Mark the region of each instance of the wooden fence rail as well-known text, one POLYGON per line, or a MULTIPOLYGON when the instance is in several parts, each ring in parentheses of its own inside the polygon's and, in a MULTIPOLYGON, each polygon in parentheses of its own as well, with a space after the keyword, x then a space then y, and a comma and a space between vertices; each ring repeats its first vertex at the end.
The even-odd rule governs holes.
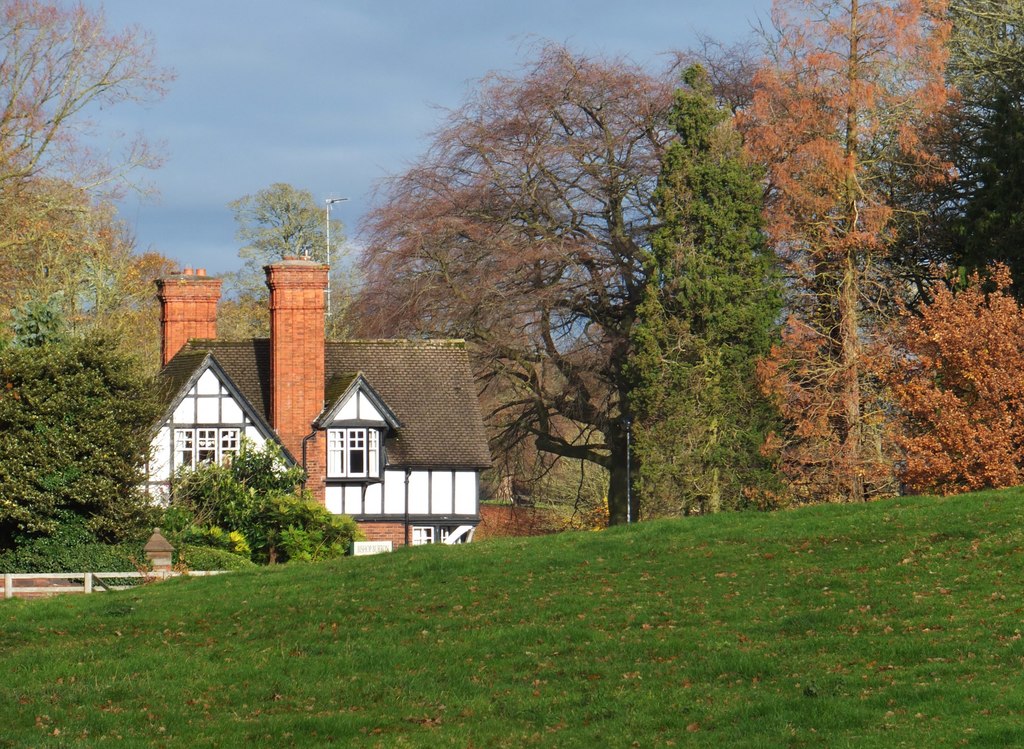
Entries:
POLYGON ((191 576, 207 576, 225 574, 224 570, 192 571, 184 573, 174 571, 130 572, 82 572, 60 573, 32 573, 2 574, 4 599, 16 597, 51 595, 66 593, 83 593, 87 594, 101 591, 129 589, 146 582, 180 576, 182 573, 191 576), (127 584, 122 581, 138 579, 138 583, 127 584))

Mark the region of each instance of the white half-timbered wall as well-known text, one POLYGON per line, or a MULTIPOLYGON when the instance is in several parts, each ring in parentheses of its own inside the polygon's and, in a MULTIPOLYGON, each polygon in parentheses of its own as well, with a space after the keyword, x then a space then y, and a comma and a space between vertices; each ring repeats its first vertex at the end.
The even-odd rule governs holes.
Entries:
MULTIPOLYGON (((335 411, 328 428, 325 506, 331 513, 352 515, 356 520, 402 522, 409 526, 412 543, 444 542, 448 533, 464 542, 472 537, 471 528, 479 519, 479 471, 437 468, 408 470, 388 466, 385 445, 390 423, 368 394, 356 387, 335 411)), ((157 500, 167 497, 172 475, 183 465, 223 458, 225 452, 235 452, 243 436, 260 448, 271 438, 251 416, 211 367, 206 369, 177 405, 169 418, 158 428, 153 439, 147 490, 157 500), (200 435, 207 439, 201 446, 200 435)))
POLYGON ((360 390, 356 390, 340 405, 333 418, 333 422, 340 423, 357 421, 362 422, 373 422, 379 424, 383 427, 386 423, 384 416, 378 411, 367 394, 360 390))
POLYGON ((385 468, 383 480, 370 483, 328 484, 326 490, 326 508, 336 514, 347 514, 362 519, 400 520, 407 516, 417 519, 430 517, 443 518, 476 517, 479 511, 478 472, 462 470, 410 470, 406 485, 406 471, 385 468))
POLYGON ((186 463, 185 451, 191 449, 192 462, 198 462, 202 450, 201 459, 211 459, 209 439, 212 434, 216 442, 212 445, 213 459, 222 459, 224 453, 236 451, 242 437, 247 438, 256 446, 262 447, 268 438, 250 417, 213 370, 208 367, 175 408, 170 418, 161 425, 154 436, 149 467, 147 488, 151 496, 161 498, 166 496, 171 478, 176 470, 186 463), (237 438, 232 449, 232 436, 236 434, 237 438), (187 441, 190 435, 192 443, 190 449, 187 441))

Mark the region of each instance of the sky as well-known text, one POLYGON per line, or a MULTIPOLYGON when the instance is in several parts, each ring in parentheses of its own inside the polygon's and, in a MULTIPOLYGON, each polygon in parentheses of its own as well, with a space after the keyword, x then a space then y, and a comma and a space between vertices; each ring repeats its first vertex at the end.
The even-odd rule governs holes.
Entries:
POLYGON ((551 41, 588 55, 625 56, 653 71, 667 66, 671 51, 695 46, 700 33, 730 44, 748 38, 754 25, 768 14, 769 0, 589 0, 440 0, 175 0, 169 3, 152 0, 86 0, 85 6, 104 9, 110 29, 138 26, 152 35, 158 64, 174 69, 176 76, 163 100, 145 105, 123 104, 98 114, 103 146, 115 152, 120 138, 139 133, 161 147, 165 160, 160 170, 134 175, 154 189, 155 198, 129 192, 120 204, 121 215, 135 235, 139 251, 155 250, 185 266, 204 267, 212 274, 234 271, 240 266, 231 201, 280 181, 310 191, 322 206, 327 198, 348 198, 332 206, 332 218, 343 221, 350 241, 357 244, 360 222, 373 202, 374 189, 388 176, 401 173, 427 149, 430 133, 442 124, 445 109, 456 108, 490 70, 512 71, 527 61, 538 44, 551 41))

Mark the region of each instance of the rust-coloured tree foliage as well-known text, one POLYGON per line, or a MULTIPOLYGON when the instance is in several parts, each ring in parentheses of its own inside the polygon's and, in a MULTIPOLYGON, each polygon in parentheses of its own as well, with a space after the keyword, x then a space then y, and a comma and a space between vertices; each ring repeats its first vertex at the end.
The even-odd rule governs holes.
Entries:
POLYGON ((901 475, 908 491, 946 494, 1024 484, 1024 342, 1024 311, 1010 293, 1011 275, 1007 266, 994 266, 989 282, 973 274, 966 288, 956 293, 947 288, 939 289, 931 303, 920 307, 918 316, 906 312, 896 329, 903 355, 892 372, 893 392, 900 410, 896 440, 906 453, 901 475))
POLYGON ((909 186, 927 190, 948 176, 944 165, 928 150, 926 134, 948 98, 943 76, 947 30, 939 2, 864 0, 777 0, 772 14, 776 34, 769 63, 756 75, 754 99, 746 113, 744 127, 750 151, 769 168, 767 231, 785 266, 790 294, 783 340, 762 365, 763 387, 775 397, 789 428, 769 447, 781 449, 781 464, 799 501, 860 501, 888 490, 892 469, 880 436, 884 414, 870 362, 878 353, 875 331, 880 323, 880 303, 893 291, 881 263, 893 241, 898 213, 910 209, 893 198, 909 186))

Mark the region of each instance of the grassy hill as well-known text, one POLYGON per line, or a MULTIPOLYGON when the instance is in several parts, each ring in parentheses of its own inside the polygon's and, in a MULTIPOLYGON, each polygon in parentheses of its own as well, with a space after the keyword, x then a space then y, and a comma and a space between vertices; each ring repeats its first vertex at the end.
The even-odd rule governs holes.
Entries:
POLYGON ((0 603, 0 747, 116 746, 161 747, 307 746, 576 747, 866 747, 1011 746, 1024 744, 1024 492, 1013 490, 946 499, 914 498, 857 506, 826 506, 770 515, 728 515, 534 539, 496 540, 461 548, 423 547, 384 556, 169 582, 126 593, 0 603))

